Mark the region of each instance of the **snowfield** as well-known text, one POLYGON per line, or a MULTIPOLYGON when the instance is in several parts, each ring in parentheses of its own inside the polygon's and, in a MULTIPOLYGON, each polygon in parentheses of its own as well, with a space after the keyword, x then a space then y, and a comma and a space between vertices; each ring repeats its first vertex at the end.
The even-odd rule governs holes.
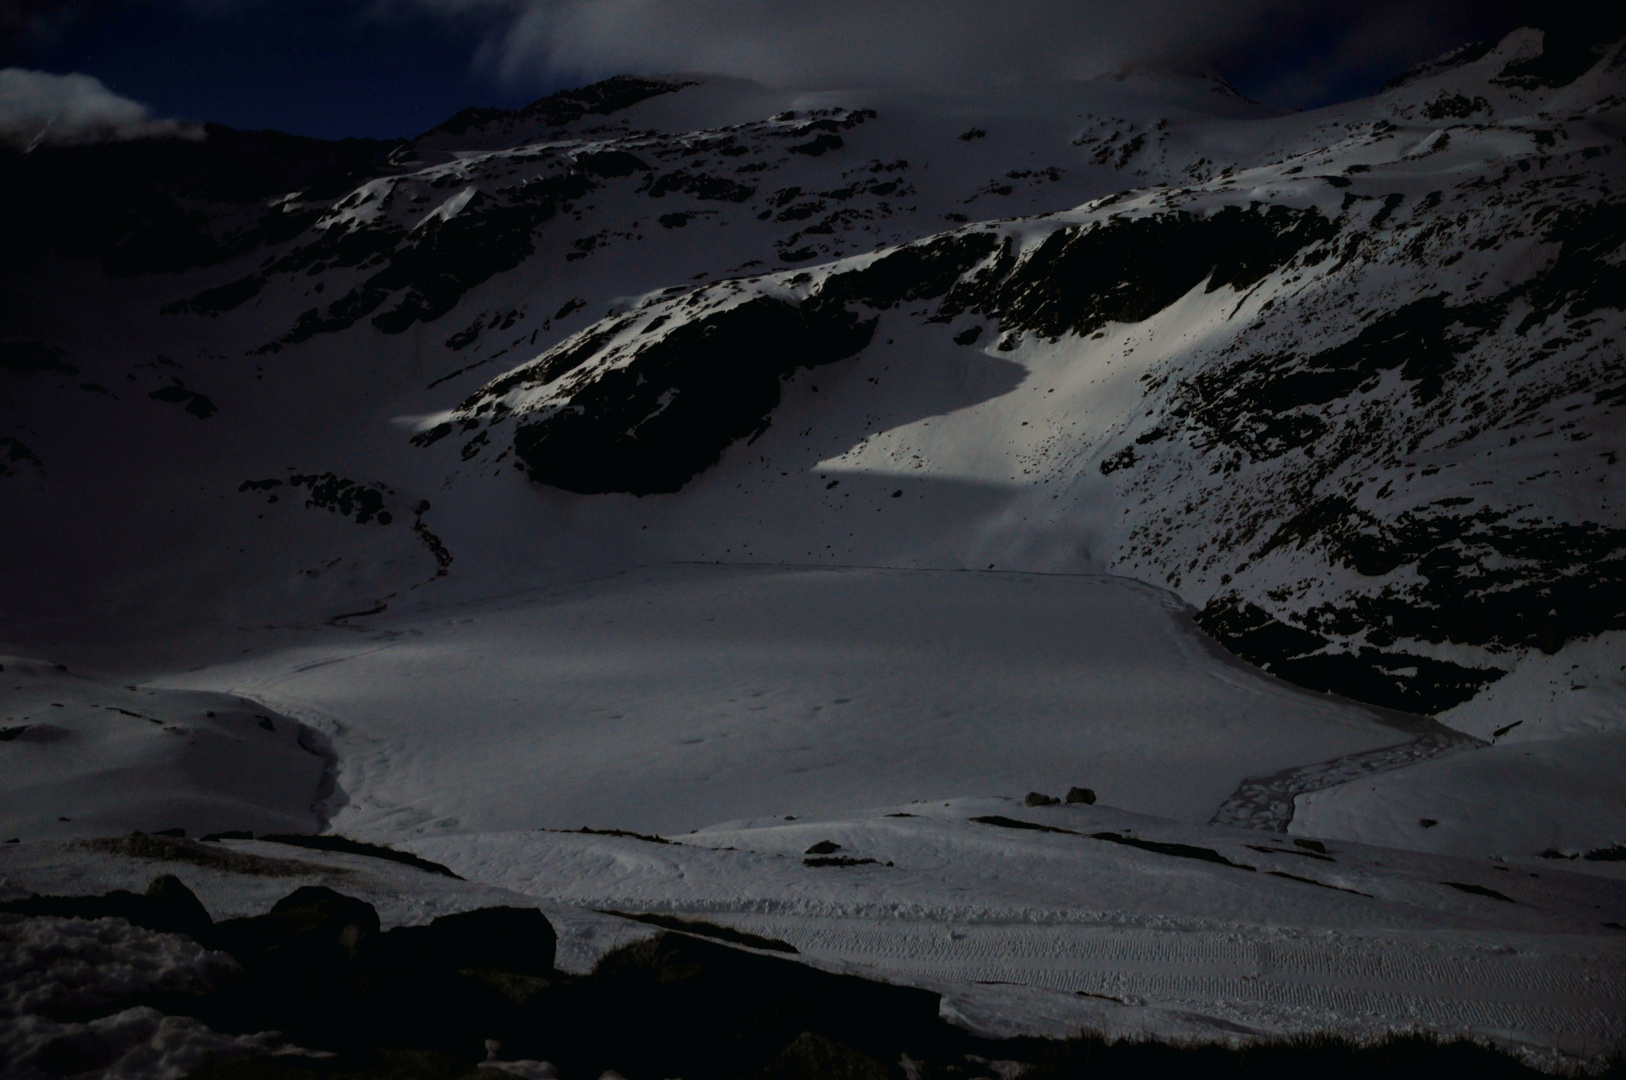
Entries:
MULTIPOLYGON (((988 1036, 1090 1032, 1231 1042, 1294 1033, 1471 1035, 1553 1070, 1598 1063, 1626 1043, 1626 534, 1620 461, 1626 309, 1626 42, 1579 49, 1526 29, 1419 68, 1364 101, 1282 116, 1209 79, 1157 74, 966 95, 855 91, 795 95, 704 77, 616 78, 506 114, 472 109, 412 141, 342 145, 222 130, 199 142, 51 149, 11 162, 0 194, 39 207, 0 272, 0 899, 143 888, 159 872, 181 875, 216 919, 258 913, 298 885, 326 885, 375 904, 386 927, 497 903, 542 908, 559 932, 559 968, 576 973, 654 929, 623 914, 691 916, 787 943, 808 964, 937 990, 945 1017, 988 1036), (326 832, 417 854, 468 879, 264 838, 326 832), (120 219, 137 202, 178 213, 120 219)), ((105 1014, 65 1020, 18 988, 5 1000, 14 1062, 56 1039, 101 1046, 107 1075, 184 1075, 202 1055, 272 1046, 136 1006, 135 981, 191 978, 212 962, 146 930, 0 915, 0 965, 48 987, 61 964, 110 980, 105 1014)))
POLYGON ((345 804, 331 822, 340 833, 392 843, 424 835, 586 825, 671 834, 762 813, 827 814, 858 805, 970 794, 1015 796, 1087 785, 1111 805, 1179 820, 1205 823, 1244 778, 1411 740, 1376 711, 1319 697, 1254 673, 1211 647, 1169 595, 1122 579, 1016 574, 695 565, 649 569, 409 617, 368 619, 366 635, 341 634, 160 682, 251 697, 335 735, 345 804))

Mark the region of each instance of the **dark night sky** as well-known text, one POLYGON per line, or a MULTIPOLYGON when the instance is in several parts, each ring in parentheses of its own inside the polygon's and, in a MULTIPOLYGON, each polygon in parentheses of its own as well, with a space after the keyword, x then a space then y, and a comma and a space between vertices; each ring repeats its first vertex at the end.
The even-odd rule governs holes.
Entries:
POLYGON ((861 57, 843 67, 806 60, 832 51, 827 43, 853 40, 857 24, 889 54, 919 42, 921 71, 937 64, 947 76, 984 69, 1004 78, 1054 75, 1062 59, 1045 55, 1048 40, 1093 34, 1109 43, 1092 58, 1194 64, 1224 71, 1244 93, 1278 104, 1305 108, 1370 93, 1398 69, 1470 39, 1499 36, 1517 23, 1510 3, 1282 2, 1278 0, 1236 0, 1236 19, 1213 21, 1222 5, 1146 0, 1134 7, 1045 0, 965 8, 959 25, 908 26, 909 0, 898 0, 898 19, 875 24, 888 0, 870 0, 860 9, 838 0, 761 1, 741 20, 742 0, 715 0, 680 9, 669 0, 617 0, 619 24, 591 20, 595 0, 0 0, 0 64, 57 72, 94 75, 116 93, 147 105, 153 114, 328 137, 415 135, 469 104, 515 107, 557 88, 623 70, 720 70, 769 80, 789 56, 804 80, 863 78, 869 71, 861 57), (1003 10, 996 29, 1019 28, 985 45, 984 11, 1003 10), (1121 12, 1150 11, 1140 19, 1121 12))

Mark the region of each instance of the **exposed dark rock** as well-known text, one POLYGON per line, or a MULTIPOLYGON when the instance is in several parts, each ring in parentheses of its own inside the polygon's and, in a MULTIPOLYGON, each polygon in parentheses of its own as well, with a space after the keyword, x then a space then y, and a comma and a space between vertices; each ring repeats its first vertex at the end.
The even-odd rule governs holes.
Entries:
POLYGON ((1227 285, 1241 291, 1255 284, 1301 251, 1332 239, 1337 227, 1314 209, 1300 210, 1278 205, 1267 208, 1226 207, 1203 218, 1183 212, 1111 219, 1087 226, 1071 226, 1054 231, 1033 253, 1020 260, 1007 278, 987 284, 981 296, 968 296, 962 302, 1000 317, 1006 329, 1030 330, 1056 340, 1064 334, 1088 335, 1111 321, 1134 323, 1149 318, 1204 282, 1209 293, 1227 285))
POLYGON ((1023 803, 1024 807, 1039 807, 1057 805, 1062 801, 1055 797, 1035 791, 1030 791, 1025 797, 1023 803))
POLYGON ((477 128, 484 128, 503 121, 518 123, 540 123, 555 127, 567 125, 589 115, 611 115, 653 97, 678 91, 695 83, 691 81, 656 79, 625 75, 617 76, 577 88, 560 91, 513 111, 477 107, 464 109, 426 134, 464 135, 477 128))
MULTIPOLYGON (((291 474, 285 482, 289 487, 304 487, 309 494, 305 504, 308 508, 325 509, 348 518, 352 516, 358 525, 376 521, 382 525, 391 524, 394 516, 385 506, 387 497, 393 497, 395 493, 382 485, 362 484, 327 472, 320 474, 291 474)), ((259 480, 244 480, 238 489, 239 493, 268 491, 284 484, 281 478, 266 478, 259 480)))
MULTIPOLYGON (((810 368, 852 356, 867 345, 875 327, 839 305, 810 303, 801 306, 761 296, 731 308, 679 325, 638 350, 627 364, 606 369, 594 380, 579 386, 557 410, 516 427, 514 452, 534 480, 581 493, 622 491, 640 495, 675 491, 719 458, 728 445, 764 429, 780 399, 782 380, 800 368, 810 368)), ((597 341, 579 341, 542 361, 544 377, 557 365, 582 363, 597 341)))
POLYGON ((822 840, 812 845, 806 850, 805 854, 810 855, 828 855, 840 850, 841 846, 829 840, 822 840))
POLYGON ((155 878, 144 895, 116 889, 102 896, 42 896, 37 894, 25 899, 0 902, 0 912, 32 916, 51 916, 82 919, 123 918, 132 925, 160 932, 186 934, 207 942, 213 923, 207 911, 192 892, 176 877, 166 874, 155 878))
POLYGON ((638 833, 633 831, 618 829, 598 829, 584 826, 576 830, 565 830, 588 835, 603 835, 624 838, 635 839, 645 842, 665 845, 672 843, 665 838, 655 835, 638 833))
MULTIPOLYGON (((580 1030, 576 1045, 586 1051, 591 1041, 604 1040, 589 1068, 587 1059, 548 1050, 548 1033, 538 1031, 529 1044, 568 1073, 611 1067, 627 1076, 754 1076, 807 1031, 881 1061, 895 1061, 903 1051, 925 1058, 939 1031, 937 994, 824 972, 791 961, 730 949, 683 934, 666 934, 607 955, 594 972, 591 991, 557 1009, 546 1026, 556 1031, 580 1030), (640 1017, 640 1038, 625 1039, 623 1025, 625 1016, 640 1017)), ((505 1049, 520 1050, 505 1039, 505 1049)))
POLYGON ((803 859, 803 866, 812 868, 835 867, 846 867, 877 864, 878 860, 870 858, 843 856, 811 856, 803 859))
POLYGON ((1446 881, 1440 883, 1466 893, 1483 896, 1508 903, 1517 903, 1513 899, 1498 891, 1484 886, 1468 883, 1446 881))
POLYGON ((490 907, 435 918, 428 926, 397 927, 378 940, 382 957, 373 962, 385 967, 453 971, 471 968, 496 970, 543 978, 552 975, 557 942, 556 934, 547 919, 534 908, 490 907))
POLYGON ((1073 835, 1084 835, 1073 830, 1010 818, 1000 815, 987 815, 970 818, 973 822, 1017 830, 1046 832, 1073 835))
POLYGON ((1068 790, 1064 801, 1068 804, 1083 804, 1088 805, 1096 802, 1096 795, 1093 789, 1074 786, 1068 790))
POLYGON ((770 1061, 758 1076, 760 1080, 891 1080, 892 1072, 885 1064, 813 1032, 803 1032, 770 1061))
POLYGON ((1351 652, 1331 651, 1329 639, 1280 621, 1232 591, 1212 599, 1197 616, 1198 624, 1235 654, 1296 685, 1340 694, 1360 701, 1430 716, 1468 700, 1482 687, 1506 674, 1501 669, 1472 667, 1398 650, 1381 651, 1370 646, 1351 652))
POLYGON ((1090 834, 1090 838, 1166 855, 1200 860, 1252 871, 1254 867, 1232 862, 1212 849, 1179 843, 1150 841, 1131 836, 1108 832, 1090 834))
POLYGON ((381 845, 357 841, 337 834, 329 833, 314 835, 278 834, 260 835, 259 840, 316 850, 358 855, 391 861, 458 880, 464 879, 445 866, 418 856, 381 845))
POLYGON ((611 911, 606 913, 667 929, 696 935, 747 947, 796 955, 800 952, 789 943, 706 921, 658 913, 631 913, 619 911, 611 911))
MULTIPOLYGON (((289 1052, 216 1060, 192 1075, 197 1080, 407 1080, 478 1080, 497 1073, 481 1066, 499 1046, 502 1060, 550 1060, 567 1080, 592 1080, 610 1070, 629 1076, 879 1078, 901 1073, 887 1062, 904 1062, 909 1075, 941 1080, 989 1074, 991 1062, 1036 1078, 1181 1074, 1292 1077, 1331 1070, 1338 1076, 1388 1075, 1410 1080, 1462 1074, 1501 1080, 1533 1080, 1541 1074, 1504 1054, 1468 1042, 1445 1044, 1414 1036, 1360 1046, 1333 1040, 1182 1046, 1139 1040, 983 1039, 941 1020, 937 993, 832 973, 693 936, 725 929, 697 923, 612 951, 584 978, 552 970, 554 935, 541 913, 529 909, 483 908, 381 933, 372 905, 322 887, 303 887, 274 905, 268 914, 209 925, 207 914, 179 881, 160 878, 145 897, 115 892, 103 897, 38 897, 6 904, 56 908, 19 914, 95 917, 132 911, 168 913, 155 929, 193 934, 210 947, 227 949, 243 973, 191 992, 135 1001, 109 1000, 83 1020, 142 1003, 197 1017, 221 1032, 280 1030, 289 1045, 322 1053, 289 1052)), ((1510 898, 1480 886, 1444 884, 1504 901, 1510 898)), ((1324 883, 1275 871, 1275 875, 1326 887, 1324 883)), ((789 947, 750 939, 753 947, 789 947)), ((663 926, 669 917, 638 917, 663 926)))

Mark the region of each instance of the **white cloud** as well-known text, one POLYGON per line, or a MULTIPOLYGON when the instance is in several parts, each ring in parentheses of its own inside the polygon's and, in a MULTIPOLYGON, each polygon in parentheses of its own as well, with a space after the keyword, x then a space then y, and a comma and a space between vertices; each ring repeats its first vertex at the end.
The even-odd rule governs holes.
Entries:
POLYGON ((201 138, 201 127, 179 121, 152 118, 145 106, 114 93, 96 78, 82 74, 59 75, 18 68, 0 69, 0 142, 23 146, 78 144, 152 137, 201 138))
MULTIPOLYGON (((1371 64, 1401 66, 1461 42, 1474 0, 1122 0, 416 0, 447 15, 497 18, 499 27, 479 59, 512 83, 545 83, 622 73, 711 72, 806 88, 892 83, 949 86, 1017 80, 1087 77, 1146 63, 1194 67, 1308 67, 1311 82, 1336 81, 1341 71, 1371 64)), ((376 0, 385 9, 407 0, 376 0)))

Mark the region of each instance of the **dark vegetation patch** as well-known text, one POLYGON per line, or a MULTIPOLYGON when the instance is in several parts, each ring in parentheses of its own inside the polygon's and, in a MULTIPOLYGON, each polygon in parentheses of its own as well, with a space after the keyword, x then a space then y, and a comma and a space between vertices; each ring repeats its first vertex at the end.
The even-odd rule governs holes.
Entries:
POLYGON ((672 844, 670 840, 657 835, 643 834, 632 831, 617 829, 597 829, 584 826, 576 830, 563 830, 580 834, 593 835, 600 835, 640 840, 646 842, 660 844, 672 844))
POLYGON ((1011 829, 1083 836, 1083 834, 1073 830, 1011 818, 1000 815, 987 815, 970 818, 972 822, 1011 829))
POLYGON ((1179 843, 1152 841, 1126 835, 1108 832, 1089 834, 1090 838, 1170 856, 1194 859, 1252 871, 1254 867, 1233 862, 1212 849, 1179 843))
MULTIPOLYGON (((321 873, 349 874, 349 870, 318 867, 310 863, 289 859, 281 859, 235 851, 215 845, 181 838, 135 833, 126 837, 94 839, 77 841, 78 846, 101 853, 118 855, 141 860, 184 863, 235 874, 276 877, 305 876, 321 873)), ((25 914, 48 914, 42 912, 18 912, 25 914)))
POLYGON ((391 861, 424 871, 462 880, 460 876, 444 865, 382 845, 353 840, 338 834, 303 835, 295 834, 268 834, 259 836, 258 840, 315 850, 357 855, 391 861))
POLYGON ((706 921, 658 913, 633 913, 617 911, 604 911, 609 914, 670 930, 693 934, 747 947, 796 955, 800 952, 789 943, 706 921))
POLYGON ((1470 883, 1454 882, 1447 881, 1442 884, 1466 893, 1482 896, 1509 903, 1516 903, 1513 899, 1494 889, 1470 883))
MULTIPOLYGON (((982 1038, 942 1020, 936 993, 813 969, 791 959, 738 949, 694 935, 692 926, 613 950, 585 977, 555 970, 556 936, 544 916, 533 909, 487 908, 439 917, 428 925, 382 930, 373 906, 323 887, 301 887, 262 915, 215 922, 180 881, 158 878, 145 896, 35 898, 36 914, 93 918, 84 901, 104 902, 139 926, 186 934, 235 958, 243 975, 204 992, 144 995, 108 1001, 92 1012, 112 1013, 141 1004, 195 1017, 222 1032, 280 1031, 289 1044, 331 1055, 288 1053, 217 1059, 192 1075, 198 1080, 392 1078, 483 1080, 490 1039, 498 1044, 502 1060, 548 1060, 565 1080, 594 1080, 610 1070, 630 1077, 701 1076, 810 1080, 896 1080, 906 1059, 912 1080, 956 1080, 1016 1073, 1036 1080, 1184 1075, 1291 1080, 1313 1075, 1352 1080, 1378 1075, 1410 1080, 1467 1074, 1485 1080, 1534 1080, 1543 1075, 1509 1055, 1465 1040, 1444 1043, 1416 1034, 1363 1045, 1322 1037, 1225 1045, 1175 1045, 1147 1040, 982 1038)), ((1626 1074, 1617 1058, 1605 1075, 1613 1080, 1626 1074)))

